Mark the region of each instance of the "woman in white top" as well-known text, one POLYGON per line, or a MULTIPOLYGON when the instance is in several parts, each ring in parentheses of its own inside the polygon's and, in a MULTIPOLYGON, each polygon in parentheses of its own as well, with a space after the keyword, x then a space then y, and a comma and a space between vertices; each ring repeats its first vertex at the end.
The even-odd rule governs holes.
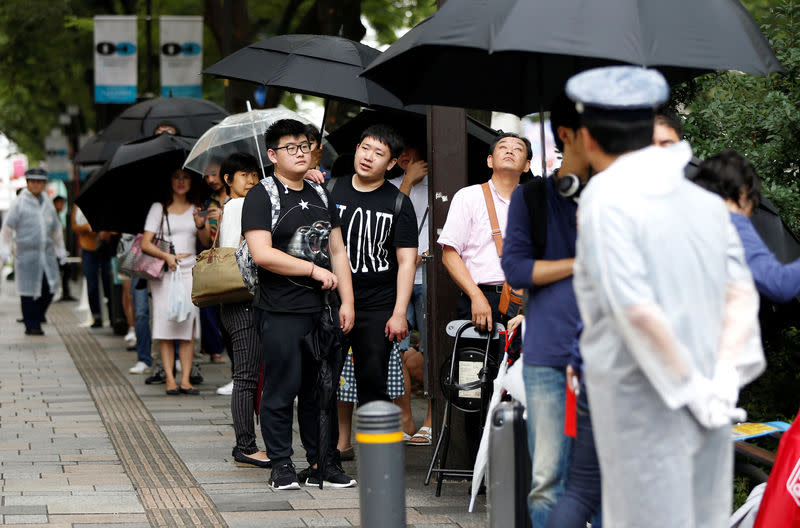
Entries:
MULTIPOLYGON (((165 201, 152 204, 145 223, 144 234, 141 245, 144 253, 163 259, 170 270, 179 270, 188 290, 192 288, 192 268, 196 259, 196 241, 198 237, 205 246, 209 240, 209 230, 205 219, 199 216, 198 202, 190 195, 191 177, 189 173, 179 168, 171 174, 169 191, 165 201), (175 254, 164 252, 152 242, 157 233, 173 243, 175 254)), ((152 339, 158 339, 163 367, 166 375, 166 394, 200 394, 190 383, 190 374, 193 357, 194 339, 200 336, 198 307, 192 306, 190 317, 182 323, 171 322, 167 319, 169 284, 166 274, 163 280, 149 281, 152 297, 153 320, 152 339), (179 340, 179 357, 183 367, 181 382, 177 383, 174 376, 174 340, 179 340)))
MULTIPOLYGON (((252 301, 221 305, 220 310, 221 321, 230 337, 233 355, 233 387, 231 406, 236 442, 232 455, 237 465, 269 467, 269 457, 257 447, 253 420, 254 408, 254 398, 262 362, 259 336, 252 317, 252 301)), ((259 165, 255 157, 246 153, 233 153, 221 163, 219 172, 230 198, 224 205, 223 213, 218 233, 218 247, 238 248, 241 240, 241 217, 245 194, 259 182, 259 165)))

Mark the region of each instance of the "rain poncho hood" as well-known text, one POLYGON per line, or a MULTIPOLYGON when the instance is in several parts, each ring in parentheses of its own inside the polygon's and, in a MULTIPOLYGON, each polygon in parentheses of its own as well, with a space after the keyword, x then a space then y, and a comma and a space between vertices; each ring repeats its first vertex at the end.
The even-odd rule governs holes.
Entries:
POLYGON ((0 234, 0 260, 5 261, 10 258, 13 241, 16 241, 15 258, 15 269, 17 289, 20 296, 41 297, 41 276, 45 273, 51 291, 56 292, 60 280, 58 261, 66 257, 62 228, 55 209, 50 199, 43 193, 38 198, 24 188, 12 205, 5 218, 0 234))

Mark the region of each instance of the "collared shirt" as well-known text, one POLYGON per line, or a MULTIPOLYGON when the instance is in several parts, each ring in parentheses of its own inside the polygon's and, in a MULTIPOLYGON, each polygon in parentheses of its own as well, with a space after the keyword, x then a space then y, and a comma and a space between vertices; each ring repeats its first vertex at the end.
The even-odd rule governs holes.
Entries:
MULTIPOLYGON (((429 247, 428 222, 430 212, 428 209, 428 176, 426 175, 422 180, 411 188, 409 195, 416 214, 418 238, 418 255, 422 255, 428 251, 429 247)), ((422 284, 422 263, 416 268, 414 284, 422 284)), ((402 184, 404 175, 389 180, 389 182, 399 189, 402 184)))
MULTIPOLYGON (((459 190, 453 197, 445 224, 437 241, 440 245, 453 247, 462 259, 471 277, 476 284, 498 285, 504 282, 505 278, 492 235, 492 231, 483 191, 480 185, 473 185, 459 190)), ((501 233, 505 236, 510 200, 506 200, 499 195, 492 181, 488 180, 490 187, 501 233)))

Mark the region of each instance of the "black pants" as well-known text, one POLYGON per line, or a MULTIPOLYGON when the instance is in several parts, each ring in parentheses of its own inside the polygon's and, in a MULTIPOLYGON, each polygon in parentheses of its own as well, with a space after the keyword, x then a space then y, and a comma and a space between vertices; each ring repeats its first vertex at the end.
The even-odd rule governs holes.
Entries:
MULTIPOLYGON (((290 460, 293 453, 292 444, 293 399, 298 398, 298 419, 301 442, 305 449, 307 462, 312 466, 317 460, 320 410, 313 396, 317 375, 316 361, 302 347, 302 339, 313 328, 319 314, 301 314, 268 312, 256 309, 254 313, 260 332, 264 363, 264 385, 260 412, 262 435, 265 441, 268 455, 276 465, 290 460)), ((329 456, 335 454, 338 441, 338 420, 336 408, 336 398, 334 397, 328 410, 330 429, 328 450, 329 456)))
POLYGON ((49 306, 53 298, 53 294, 50 289, 46 275, 42 274, 41 296, 35 300, 32 296, 21 296, 21 308, 25 325, 27 330, 41 329, 41 323, 45 316, 45 313, 49 306))
POLYGON ((364 310, 356 309, 354 326, 347 337, 353 353, 354 371, 356 379, 358 406, 377 400, 390 401, 387 391, 388 364, 393 343, 387 339, 384 333, 386 324, 392 314, 393 306, 388 308, 364 310))

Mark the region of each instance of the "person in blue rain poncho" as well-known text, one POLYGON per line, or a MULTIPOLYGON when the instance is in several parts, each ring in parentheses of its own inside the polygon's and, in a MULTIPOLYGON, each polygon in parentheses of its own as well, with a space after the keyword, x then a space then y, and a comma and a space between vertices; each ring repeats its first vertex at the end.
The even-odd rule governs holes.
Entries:
POLYGON ((17 289, 21 299, 22 311, 27 335, 43 335, 41 323, 60 281, 59 262, 65 259, 66 255, 61 224, 53 204, 44 191, 48 176, 48 172, 40 168, 30 168, 25 173, 28 188, 22 190, 5 217, 0 233, 0 262, 7 262, 11 257, 12 244, 16 241, 16 249, 14 253, 17 289))
POLYGON ((721 199, 684 179, 683 172, 692 150, 683 142, 670 147, 652 147, 653 109, 668 98, 667 82, 657 71, 625 66, 589 70, 570 78, 565 89, 581 115, 581 135, 594 175, 580 199, 574 287, 584 327, 580 345, 602 479, 603 525, 618 528, 650 526, 690 528, 720 528, 726 526, 732 503, 732 470, 731 421, 744 419, 744 412, 736 408, 739 388, 761 373, 765 365, 757 317, 758 299, 740 241, 721 199))

